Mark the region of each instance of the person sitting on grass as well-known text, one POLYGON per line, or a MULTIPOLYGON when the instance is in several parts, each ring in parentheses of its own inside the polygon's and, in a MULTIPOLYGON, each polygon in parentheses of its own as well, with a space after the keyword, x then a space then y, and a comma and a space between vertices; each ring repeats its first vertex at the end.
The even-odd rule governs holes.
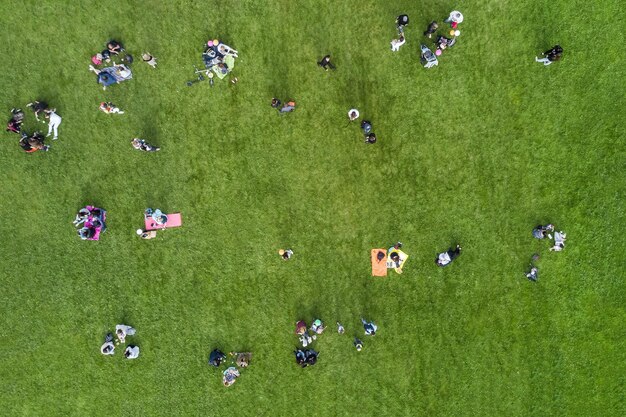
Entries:
POLYGON ((456 42, 456 38, 451 39, 446 37, 442 35, 439 35, 435 43, 436 47, 441 50, 454 46, 456 42))
POLYGON ((106 46, 109 53, 110 54, 119 55, 121 51, 123 53, 124 49, 121 43, 115 40, 110 40, 107 44, 106 46))
POLYGON ((78 212, 74 221, 73 222, 74 226, 77 227, 81 224, 88 220, 89 217, 91 213, 87 208, 81 208, 78 212))
POLYGON ((252 353, 248 352, 231 352, 230 355, 234 357, 235 357, 235 362, 237 366, 243 368, 248 367, 252 356, 252 353))
POLYGON ((134 138, 131 142, 132 145, 135 149, 146 152, 155 152, 160 150, 160 147, 156 147, 152 145, 151 145, 144 140, 139 138, 134 138))
POLYGON ((156 69, 157 63, 156 58, 152 55, 149 53, 147 52, 142 54, 142 60, 152 67, 156 69))
POLYGON ((302 335, 306 332, 307 328, 306 322, 303 320, 298 320, 300 321, 296 322, 296 332, 295 330, 296 335, 302 335))
POLYGON ((125 343, 125 339, 127 335, 130 336, 135 335, 136 331, 135 329, 130 326, 125 325, 123 324, 119 324, 121 325, 116 325, 116 334, 118 339, 120 343, 125 343))
POLYGON ((240 375, 239 371, 234 367, 228 367, 223 373, 223 384, 226 388, 234 384, 236 380, 240 375))
POLYGON ((294 252, 290 249, 279 249, 278 253, 282 258, 282 259, 286 261, 290 259, 293 256, 294 252))
POLYGON ((159 209, 155 209, 147 208, 144 213, 144 218, 149 218, 153 221, 154 221, 156 225, 162 225, 166 224, 168 219, 166 215, 162 213, 163 212, 159 209))
POLYGON ((391 51, 399 51, 400 47, 404 45, 406 42, 405 38, 403 34, 400 34, 399 38, 397 39, 393 39, 391 42, 391 51))
POLYGON ((309 349, 304 352, 305 354, 306 359, 306 364, 310 366, 314 366, 316 364, 319 352, 314 351, 316 350, 310 349, 309 349))
POLYGON ((438 27, 439 27, 437 22, 436 21, 432 21, 428 26, 425 32, 424 31, 424 36, 428 37, 429 39, 433 37, 431 36, 437 31, 438 27))
POLYGON ((310 330, 316 334, 322 334, 326 327, 320 319, 316 319, 312 324, 310 330))
POLYGON ((534 266, 531 264, 529 271, 524 275, 531 281, 536 282, 538 278, 538 268, 534 266))
POLYGON ((377 330, 377 326, 372 322, 369 322, 362 318, 361 319, 362 323, 364 327, 365 334, 368 335, 375 336, 377 330))
POLYGON ((362 350, 363 346, 363 342, 359 339, 355 337, 354 341, 353 343, 357 351, 359 352, 362 350))
POLYGON ((305 367, 307 366, 306 361, 306 356, 304 351, 298 348, 294 351, 296 362, 297 364, 304 368, 305 367))
POLYGON ((105 342, 101 347, 101 353, 104 355, 113 355, 114 353, 115 346, 113 343, 113 337, 111 333, 107 334, 105 338, 105 342))
POLYGON ((372 130, 372 126, 371 122, 367 120, 363 120, 360 126, 362 130, 364 135, 368 135, 372 130))
POLYGON ((6 131, 17 133, 21 132, 22 123, 23 123, 24 114, 21 109, 13 108, 11 111, 11 118, 7 124, 6 131))
POLYGON ((219 367, 224 360, 226 359, 226 355, 218 349, 214 349, 210 354, 209 359, 209 365, 210 365, 214 367, 219 367))
POLYGON ((377 138, 375 134, 373 132, 366 135, 365 136, 365 143, 370 144, 374 144, 377 142, 377 138))
POLYGON ((554 225, 550 224, 549 224, 545 226, 539 225, 532 230, 532 234, 534 238, 539 239, 544 239, 546 236, 551 239, 553 237, 548 233, 554 231, 554 225))
POLYGON ((134 359, 138 358, 139 354, 139 347, 134 345, 129 345, 125 350, 124 355, 126 359, 134 359))
POLYGON ((35 132, 29 137, 27 134, 23 133, 21 139, 19 143, 21 148, 28 153, 33 153, 40 150, 45 151, 49 151, 49 146, 44 144, 44 138, 43 134, 39 132, 35 132))
POLYGON ((438 266, 443 267, 449 264, 460 255, 462 249, 460 245, 456 245, 455 249, 449 248, 448 251, 439 254, 435 261, 438 266))
POLYGON ((94 238, 94 237, 97 231, 95 226, 90 226, 88 227, 83 227, 77 231, 78 234, 82 241, 83 240, 88 240, 94 238))

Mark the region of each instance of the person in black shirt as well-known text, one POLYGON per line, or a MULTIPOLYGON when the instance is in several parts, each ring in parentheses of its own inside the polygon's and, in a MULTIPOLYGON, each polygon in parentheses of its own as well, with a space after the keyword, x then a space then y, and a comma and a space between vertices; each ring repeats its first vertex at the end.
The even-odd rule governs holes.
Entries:
POLYGON ((318 63, 318 65, 324 69, 326 71, 330 70, 328 69, 334 70, 337 68, 332 64, 330 59, 330 55, 325 55, 318 63))
POLYGON ((563 50, 559 45, 555 45, 554 47, 547 51, 542 54, 544 57, 540 59, 537 57, 535 57, 536 62, 544 63, 544 66, 550 65, 552 63, 558 61, 562 58, 563 50))

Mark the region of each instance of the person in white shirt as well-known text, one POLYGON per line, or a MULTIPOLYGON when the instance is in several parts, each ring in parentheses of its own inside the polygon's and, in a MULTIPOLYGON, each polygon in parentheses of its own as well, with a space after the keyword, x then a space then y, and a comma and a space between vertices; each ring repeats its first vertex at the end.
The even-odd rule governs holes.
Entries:
POLYGON ((460 245, 456 245, 455 249, 450 248, 448 251, 440 253, 435 260, 436 264, 441 267, 447 266, 449 264, 460 255, 461 251, 460 245))
POLYGON ((134 359, 138 358, 139 354, 139 346, 129 345, 126 349, 124 353, 124 355, 126 359, 134 359))
POLYGON ((349 110, 348 115, 350 121, 353 121, 359 118, 359 111, 355 108, 349 110))
POLYGON ((447 19, 444 20, 445 23, 451 23, 453 28, 456 28, 457 25, 463 22, 464 19, 462 13, 458 11, 452 11, 447 19))
POLYGON ((394 51, 399 51, 400 47, 406 43, 404 35, 400 35, 399 39, 393 39, 391 42, 391 50, 394 51))
POLYGON ((116 325, 116 334, 120 343, 125 343, 125 338, 128 334, 130 336, 135 335, 136 331, 135 329, 130 326, 128 326, 123 324, 119 324, 121 325, 116 325))
POLYGON ((56 114, 54 110, 47 112, 45 118, 49 118, 48 132, 47 137, 48 137, 54 132, 53 140, 57 140, 58 138, 58 127, 61 123, 62 122, 62 118, 58 115, 56 114))
POLYGON ((564 249, 564 245, 566 238, 566 233, 562 231, 559 231, 554 234, 555 245, 548 250, 553 251, 561 251, 564 249))

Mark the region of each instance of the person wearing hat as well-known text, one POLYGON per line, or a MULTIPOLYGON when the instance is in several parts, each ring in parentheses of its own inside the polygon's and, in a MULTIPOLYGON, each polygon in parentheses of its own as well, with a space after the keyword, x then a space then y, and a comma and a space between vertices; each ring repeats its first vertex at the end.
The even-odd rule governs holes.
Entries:
POLYGON ((285 261, 290 259, 292 256, 293 255, 293 251, 290 249, 285 250, 283 249, 279 249, 278 253, 285 261))

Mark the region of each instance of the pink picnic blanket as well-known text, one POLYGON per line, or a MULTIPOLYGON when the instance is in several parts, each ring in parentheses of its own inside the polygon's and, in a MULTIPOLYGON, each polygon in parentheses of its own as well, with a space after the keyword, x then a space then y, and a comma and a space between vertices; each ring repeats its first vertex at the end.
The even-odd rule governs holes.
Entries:
POLYGON ((144 217, 145 226, 145 230, 157 230, 162 229, 182 226, 182 220, 181 213, 174 213, 170 214, 166 214, 168 221, 164 224, 157 224, 150 216, 144 217))

